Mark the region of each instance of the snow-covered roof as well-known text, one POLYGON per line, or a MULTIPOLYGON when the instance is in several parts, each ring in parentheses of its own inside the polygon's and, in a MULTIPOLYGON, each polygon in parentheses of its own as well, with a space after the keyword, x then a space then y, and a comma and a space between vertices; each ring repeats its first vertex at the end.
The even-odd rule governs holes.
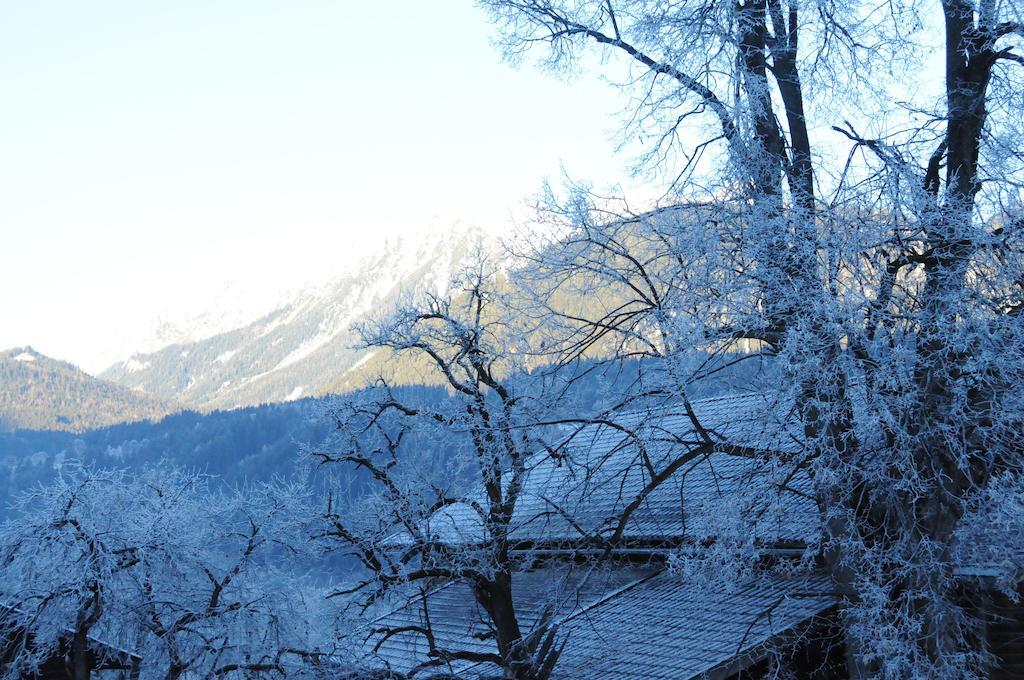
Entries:
MULTIPOLYGON (((680 679, 731 674, 763 657, 776 637, 803 626, 836 604, 827 575, 794 576, 764 575, 750 578, 729 589, 692 586, 679 574, 624 565, 600 571, 590 571, 584 566, 568 572, 564 566, 514 574, 513 587, 520 626, 526 635, 547 603, 556 602, 560 639, 569 638, 555 670, 554 678, 680 679)), ((468 583, 451 583, 426 595, 431 627, 439 650, 452 651, 494 652, 495 642, 487 637, 486 617, 477 608, 468 583)), ((371 650, 384 635, 380 631, 368 639, 369 663, 405 672, 429 658, 426 637, 412 631, 396 634, 371 650)), ((417 598, 373 623, 378 630, 425 625, 422 599, 417 598)), ((499 675, 497 667, 456 661, 450 668, 469 677, 499 675)))
MULTIPOLYGON (((511 538, 522 547, 580 549, 580 543, 611 536, 622 510, 644 493, 654 475, 672 466, 674 472, 644 496, 625 525, 622 537, 633 549, 656 542, 696 542, 742 528, 770 547, 813 539, 818 518, 808 478, 780 460, 801 450, 799 427, 785 416, 787 409, 765 394, 736 394, 692 402, 692 414, 681 408, 621 414, 614 421, 580 428, 562 447, 563 455, 538 454, 533 460, 511 523, 511 538)), ((568 560, 513 574, 513 593, 521 629, 526 636, 547 604, 554 603, 561 634, 570 639, 556 668, 555 678, 685 678, 726 676, 761 658, 775 637, 800 626, 836 604, 827 575, 788 577, 766 573, 747 577, 729 589, 692 583, 667 570, 612 560, 580 565, 568 560)), ((405 672, 430 658, 427 637, 411 628, 429 624, 439 650, 494 653, 496 646, 468 583, 452 581, 425 595, 412 591, 408 600, 374 623, 367 645, 374 663, 405 672), (405 631, 387 638, 384 631, 397 628, 405 631)), ((485 530, 478 514, 468 504, 448 506, 433 516, 428 531, 437 539, 453 543, 479 543, 485 530)), ((500 676, 498 669, 464 661, 451 669, 471 676, 500 676)))
MULTIPOLYGON (((755 522, 756 538, 765 543, 798 543, 812 538, 817 526, 817 509, 808 494, 811 482, 803 472, 792 475, 792 466, 776 464, 779 454, 799 452, 799 430, 770 397, 762 394, 740 394, 693 401, 693 414, 704 432, 699 434, 690 415, 679 410, 658 415, 637 412, 616 416, 614 423, 589 425, 577 431, 565 445, 565 455, 556 459, 544 452, 534 459, 511 523, 511 538, 532 544, 566 544, 612 536, 623 510, 638 497, 644 497, 625 525, 621 538, 625 541, 698 540, 720 534, 742 511, 746 528, 755 522), (689 454, 694 456, 645 496, 651 478, 689 454), (720 446, 716 451, 701 448, 706 436, 720 446)), ((446 507, 432 517, 429 529, 438 539, 454 543, 478 543, 484 529, 480 516, 467 504, 446 507)))
MULTIPOLYGON (((574 569, 572 565, 560 565, 556 568, 514 573, 513 578, 513 595, 516 603, 517 619, 524 634, 537 623, 545 606, 552 603, 557 607, 558 619, 564 619, 593 606, 610 595, 651 576, 653 569, 634 566, 598 570, 583 567, 574 569)), ((450 650, 456 649, 480 653, 494 653, 495 642, 487 637, 486 615, 478 607, 468 583, 449 582, 429 592, 426 597, 432 629, 438 648, 450 650)), ((374 659, 393 668, 406 671, 415 664, 428 658, 429 647, 423 634, 409 632, 390 637, 372 653, 374 659)), ((373 623, 373 628, 389 628, 406 625, 424 625, 423 598, 415 590, 407 602, 373 623)), ((368 638, 371 649, 382 638, 381 634, 368 638)))

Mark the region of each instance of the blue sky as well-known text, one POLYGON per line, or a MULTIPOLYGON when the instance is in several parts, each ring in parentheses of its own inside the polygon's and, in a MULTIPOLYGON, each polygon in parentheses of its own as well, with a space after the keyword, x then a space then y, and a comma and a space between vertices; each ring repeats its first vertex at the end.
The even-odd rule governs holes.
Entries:
POLYGON ((304 0, 300 2, 226 1, 65 2, 0 0, 0 227, 1 348, 26 344, 97 371, 145 333, 157 315, 173 318, 201 308, 208 293, 231 279, 252 286, 255 295, 341 270, 361 251, 425 224, 461 220, 501 232, 546 177, 557 179, 562 169, 602 184, 623 181, 629 157, 616 155, 612 139, 622 98, 592 74, 569 84, 527 66, 512 70, 489 43, 493 30, 471 0, 365 2, 304 0))

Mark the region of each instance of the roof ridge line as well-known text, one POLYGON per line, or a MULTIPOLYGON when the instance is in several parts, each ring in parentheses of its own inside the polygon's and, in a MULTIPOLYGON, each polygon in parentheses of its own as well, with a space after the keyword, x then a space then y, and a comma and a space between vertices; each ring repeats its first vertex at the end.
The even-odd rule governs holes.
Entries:
MULTIPOLYGON (((713 396, 703 397, 691 400, 690 404, 699 404, 732 399, 748 398, 756 396, 767 396, 775 390, 756 390, 754 391, 734 391, 713 396)), ((595 417, 594 420, 609 420, 613 422, 614 415, 625 416, 627 417, 649 415, 652 408, 637 407, 619 411, 615 414, 609 413, 608 415, 595 417)), ((543 457, 551 452, 542 448, 535 451, 527 456, 530 460, 543 457)), ((554 447, 561 446, 576 436, 578 432, 559 437, 554 447)), ((685 412, 677 412, 673 411, 662 413, 661 417, 686 416, 685 412)), ((602 427, 603 423, 582 423, 580 429, 590 426, 602 427)), ((682 403, 679 399, 675 400, 682 403)))
POLYGON ((597 598, 589 604, 582 607, 559 621, 559 625, 567 623, 618 596, 661 574, 666 572, 666 568, 659 568, 651 573, 638 578, 597 598))
POLYGON ((386 617, 391 616, 396 613, 409 606, 413 600, 417 599, 421 600, 447 588, 452 587, 462 579, 448 579, 443 583, 431 589, 425 591, 421 591, 413 598, 402 605, 398 605, 384 613, 372 619, 372 622, 375 623, 386 617))
MULTIPOLYGON (((690 399, 690 403, 694 405, 726 400, 747 398, 759 396, 766 397, 773 394, 777 394, 779 390, 752 390, 750 391, 732 391, 721 394, 690 399)), ((622 415, 631 416, 649 414, 653 407, 637 407, 618 412, 622 415)), ((673 410, 663 413, 661 417, 678 416, 685 416, 686 412, 677 412, 673 410)), ((668 403, 683 404, 682 399, 676 398, 668 403)), ((663 407, 668 404, 662 404, 663 407)))

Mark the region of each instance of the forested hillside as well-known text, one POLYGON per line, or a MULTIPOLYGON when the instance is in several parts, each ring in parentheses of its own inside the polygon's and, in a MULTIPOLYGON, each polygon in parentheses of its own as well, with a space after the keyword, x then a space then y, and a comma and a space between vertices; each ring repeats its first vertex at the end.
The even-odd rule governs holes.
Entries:
POLYGON ((323 406, 322 400, 305 399, 294 402, 203 414, 191 411, 177 413, 157 422, 139 422, 116 425, 79 433, 28 430, 0 433, 0 497, 8 498, 34 484, 50 481, 65 463, 72 460, 103 467, 136 468, 166 462, 218 476, 230 484, 250 480, 268 480, 275 475, 293 472, 301 443, 319 443, 329 431, 330 421, 318 416, 323 406))
POLYGON ((177 409, 172 402, 163 401, 119 385, 92 377, 71 364, 44 356, 28 347, 0 352, 0 431, 19 429, 56 430, 75 432, 126 422, 160 418, 177 409))
MULTIPOLYGON (((181 411, 155 422, 125 423, 78 433, 24 429, 0 433, 0 498, 8 498, 34 484, 49 482, 65 463, 73 460, 105 467, 137 469, 164 462, 214 475, 230 484, 267 480, 295 473, 304 448, 319 446, 335 429, 328 410, 336 398, 328 396, 226 411, 209 412, 181 411)), ((562 409, 567 413, 589 411, 604 405, 611 396, 619 393, 638 376, 638 365, 632 364, 609 373, 584 367, 575 377, 567 376, 562 409)), ((718 380, 702 386, 699 394, 708 395, 730 390, 757 380, 755 365, 749 362, 720 375, 718 380)), ((418 386, 393 387, 393 393, 412 403, 441 408, 451 395, 439 386, 418 386)), ((441 455, 453 442, 423 440, 420 447, 424 456, 441 455)), ((522 376, 521 380, 544 379, 537 376, 522 376)), ((358 391, 347 398, 361 399, 358 391)))

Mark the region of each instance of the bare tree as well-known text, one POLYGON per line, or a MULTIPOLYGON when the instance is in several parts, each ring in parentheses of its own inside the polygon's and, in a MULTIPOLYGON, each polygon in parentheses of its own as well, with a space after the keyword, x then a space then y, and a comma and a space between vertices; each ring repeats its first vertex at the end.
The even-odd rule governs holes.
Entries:
POLYGON ((418 596, 436 582, 467 581, 493 632, 494 652, 445 648, 438 644, 428 617, 421 626, 378 629, 379 645, 395 635, 409 632, 424 636, 428 655, 408 675, 462 661, 494 663, 516 679, 547 678, 557 658, 556 629, 543 619, 534 630, 523 630, 517 617, 512 585, 515 570, 532 558, 514 552, 509 529, 530 463, 538 451, 551 450, 542 416, 551 407, 543 379, 523 380, 526 373, 493 271, 482 259, 462 273, 447 296, 428 295, 401 308, 384 319, 360 328, 366 348, 386 348, 401 358, 421 358, 452 396, 448 403, 418 403, 402 396, 382 377, 370 391, 343 400, 332 409, 339 435, 331 450, 312 452, 322 465, 346 464, 371 478, 371 493, 358 498, 358 512, 340 509, 333 498, 327 505, 324 536, 351 549, 364 567, 358 581, 335 595, 359 594, 365 608, 393 594, 418 596), (425 457, 422 451, 439 448, 432 436, 443 442, 438 460, 425 457), (453 508, 462 512, 457 520, 445 512, 453 508))
POLYGON ((812 474, 823 530, 819 551, 846 603, 844 614, 853 674, 889 677, 976 677, 990 664, 983 635, 984 611, 971 603, 984 589, 963 576, 965 554, 985 554, 1019 574, 1019 539, 1001 544, 964 518, 985 516, 985 506, 1012 507, 1021 483, 1022 291, 1021 208, 1021 9, 1016 3, 941 3, 944 73, 941 99, 893 102, 883 82, 870 83, 871 64, 894 52, 914 57, 913 25, 935 27, 934 17, 917 3, 745 2, 737 4, 485 0, 509 55, 544 46, 548 64, 571 69, 580 50, 591 44, 634 65, 628 86, 641 88, 629 124, 634 133, 662 129, 650 158, 679 179, 679 190, 706 197, 704 202, 638 212, 578 190, 565 202, 548 202, 543 219, 561 225, 559 246, 530 253, 544 309, 558 321, 555 343, 566 361, 584 351, 653 357, 670 368, 671 386, 685 399, 690 384, 754 352, 774 357, 778 408, 793 412, 803 426, 802 448, 785 463, 812 474), (709 114, 721 130, 677 158, 661 152, 694 114, 709 114), (568 307, 557 294, 589 278, 610 286, 612 303, 595 311, 568 307), (834 140, 852 143, 849 159, 835 163, 812 146, 812 130, 831 127, 834 140), (721 149, 719 182, 703 187, 691 161, 715 144, 721 149), (858 112, 886 112, 892 126, 863 135, 858 112), (844 104, 830 109, 806 98, 808 75, 819 97, 844 104))
POLYGON ((98 641, 137 655, 140 677, 170 680, 187 675, 219 677, 304 673, 323 658, 315 643, 316 611, 296 576, 276 563, 294 558, 300 531, 304 493, 297 487, 264 487, 244 492, 214 491, 206 478, 172 469, 147 470, 136 475, 74 467, 65 469, 55 484, 26 493, 19 501, 19 514, 0 530, 0 550, 5 566, 0 583, 3 629, 20 631, 19 648, 10 651, 2 676, 16 678, 35 672, 49 659, 67 655, 68 675, 78 680, 90 678, 98 641))

